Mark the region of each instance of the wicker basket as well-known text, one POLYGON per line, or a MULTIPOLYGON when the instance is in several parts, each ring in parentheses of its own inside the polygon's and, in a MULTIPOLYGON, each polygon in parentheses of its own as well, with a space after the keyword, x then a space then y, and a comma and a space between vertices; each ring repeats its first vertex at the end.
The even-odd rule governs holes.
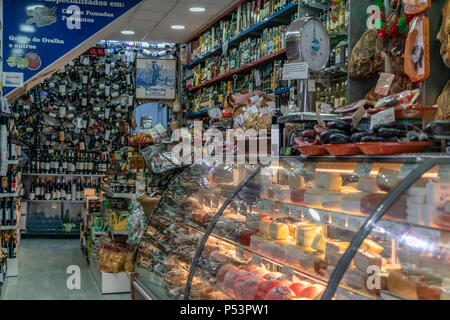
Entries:
POLYGON ((137 199, 142 206, 147 217, 148 218, 156 207, 160 199, 160 197, 156 197, 142 196, 137 199))

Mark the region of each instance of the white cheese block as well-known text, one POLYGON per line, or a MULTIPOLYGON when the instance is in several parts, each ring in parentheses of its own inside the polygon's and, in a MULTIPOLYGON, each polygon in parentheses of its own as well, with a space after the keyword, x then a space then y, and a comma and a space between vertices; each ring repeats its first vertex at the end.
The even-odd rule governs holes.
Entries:
POLYGON ((300 252, 299 253, 299 262, 301 266, 305 269, 312 271, 314 270, 314 267, 316 259, 322 258, 324 256, 319 254, 316 250, 310 249, 305 249, 304 251, 300 252))
POLYGON ((283 189, 276 191, 274 198, 277 201, 290 201, 291 195, 291 190, 286 189, 283 189))
POLYGON ((426 202, 426 196, 422 195, 418 196, 408 196, 406 200, 407 201, 407 205, 410 204, 425 204, 426 202))
POLYGON ((289 235, 289 228, 287 224, 281 223, 275 223, 275 222, 270 224, 270 237, 275 240, 287 240, 287 239, 289 235))
POLYGON ((317 233, 316 232, 316 227, 313 225, 305 226, 298 226, 297 229, 297 237, 296 235, 297 242, 300 246, 307 247, 311 247, 312 244, 317 233))
POLYGON ((408 190, 408 195, 415 196, 426 196, 427 194, 426 188, 415 188, 413 187, 408 190))
POLYGON ((304 195, 304 201, 305 205, 312 205, 316 206, 321 205, 322 197, 324 193, 321 191, 317 191, 309 189, 306 189, 306 191, 304 195))
POLYGON ((310 247, 320 252, 325 252, 326 245, 326 241, 325 237, 321 234, 317 234, 314 239, 310 247))
POLYGON ((366 176, 360 176, 359 179, 358 186, 357 184, 357 189, 363 192, 368 193, 376 193, 380 191, 380 190, 377 185, 376 181, 376 177, 366 176))
POLYGON ((360 212, 362 198, 367 194, 364 193, 356 193, 352 194, 348 194, 343 196, 341 200, 341 210, 355 212, 360 212))
POLYGON ((446 213, 450 213, 450 201, 449 201, 447 202, 446 202, 444 206, 444 210, 446 213))
POLYGON ((427 193, 427 203, 432 204, 438 207, 444 207, 445 203, 449 201, 450 201, 450 183, 429 183, 426 185, 427 193))
POLYGON ((333 191, 338 191, 341 189, 342 185, 342 178, 339 173, 334 173, 320 172, 315 175, 315 187, 319 189, 323 189, 333 191))
POLYGON ((305 181, 303 176, 295 175, 289 175, 288 178, 289 185, 291 189, 301 189, 305 188, 305 181))
POLYGON ((322 196, 321 203, 324 208, 333 209, 331 208, 339 209, 341 205, 341 202, 342 196, 340 193, 336 192, 328 192, 322 196))

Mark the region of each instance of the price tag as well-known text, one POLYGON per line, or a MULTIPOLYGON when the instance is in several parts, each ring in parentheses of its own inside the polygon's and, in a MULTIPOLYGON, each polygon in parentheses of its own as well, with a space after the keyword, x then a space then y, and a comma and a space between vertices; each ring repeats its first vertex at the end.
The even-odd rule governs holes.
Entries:
POLYGON ((257 87, 261 86, 261 83, 260 74, 259 70, 256 70, 255 73, 255 82, 257 87))
POLYGON ((424 242, 431 246, 435 245, 439 246, 440 244, 440 231, 430 229, 420 228, 414 228, 417 236, 419 240, 424 242))
POLYGON ((375 93, 385 96, 387 96, 389 92, 391 86, 395 77, 395 75, 386 73, 381 73, 377 84, 375 89, 375 93))
POLYGON ((158 123, 155 128, 157 132, 159 135, 163 135, 166 131, 164 127, 163 127, 161 123, 158 123))
POLYGON ((348 223, 347 218, 339 215, 335 215, 334 217, 333 215, 333 219, 335 223, 335 225, 336 225, 341 228, 344 229, 348 228, 348 223))
POLYGON ((308 79, 308 70, 309 68, 308 63, 304 62, 301 62, 297 63, 293 63, 285 64, 283 68, 283 80, 293 80, 304 79, 308 79))
POLYGON ((304 167, 303 172, 304 174, 313 175, 315 174, 316 166, 317 168, 317 163, 315 162, 307 162, 304 167))
POLYGON ((326 125, 320 113, 320 111, 321 110, 317 109, 316 110, 317 121, 320 127, 325 128, 326 128, 326 125))
POLYGON ((264 209, 263 210, 271 212, 274 211, 274 205, 275 205, 273 201, 268 200, 264 200, 264 206, 263 204, 264 209))
POLYGON ((375 114, 371 116, 371 118, 370 129, 371 129, 376 125, 388 124, 394 122, 395 120, 395 112, 394 108, 389 108, 385 110, 375 114))
POLYGON ((153 128, 149 130, 150 135, 151 135, 154 140, 159 137, 159 136, 155 128, 153 128))
POLYGON ((330 104, 325 103, 321 103, 320 108, 320 112, 325 113, 332 113, 330 112, 334 109, 333 108, 330 104))
POLYGON ((224 43, 222 47, 222 56, 223 56, 228 54, 228 41, 224 42, 224 43))
POLYGON ((316 84, 315 80, 308 80, 308 92, 315 92, 316 90, 316 84))
POLYGON ((352 116, 352 126, 355 128, 357 128, 360 122, 364 117, 366 115, 366 111, 364 107, 362 106, 360 106, 352 116))
POLYGON ((369 162, 361 162, 359 163, 358 163, 354 171, 354 174, 361 177, 362 176, 367 177, 365 176, 369 176, 371 171, 373 167, 373 163, 369 162))
POLYGON ((291 216, 296 219, 302 219, 304 215, 303 214, 304 209, 301 207, 293 205, 290 205, 289 208, 291 216))
POLYGON ((279 208, 279 213, 283 215, 289 215, 290 211, 289 209, 289 205, 285 203, 280 203, 279 208))
POLYGON ((418 168, 419 164, 413 163, 403 163, 398 177, 399 179, 403 179, 405 178, 413 172, 414 170, 418 168))

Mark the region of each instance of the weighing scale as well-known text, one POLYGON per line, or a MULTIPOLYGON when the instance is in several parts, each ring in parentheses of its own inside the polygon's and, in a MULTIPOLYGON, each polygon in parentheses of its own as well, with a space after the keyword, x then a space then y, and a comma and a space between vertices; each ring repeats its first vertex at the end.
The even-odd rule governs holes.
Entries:
MULTIPOLYGON (((289 63, 307 62, 308 67, 308 71, 319 72, 327 65, 330 54, 330 39, 326 29, 320 20, 312 17, 303 17, 292 22, 288 29, 286 36, 286 40, 287 56, 289 63)), ((279 119, 279 122, 292 123, 310 121, 317 121, 317 115, 310 101, 308 101, 308 79, 299 79, 300 86, 298 86, 298 89, 302 88, 302 92, 297 94, 297 104, 299 108, 299 112, 289 114, 279 119)), ((331 114, 321 114, 323 121, 330 121, 335 119, 339 116, 331 114)))

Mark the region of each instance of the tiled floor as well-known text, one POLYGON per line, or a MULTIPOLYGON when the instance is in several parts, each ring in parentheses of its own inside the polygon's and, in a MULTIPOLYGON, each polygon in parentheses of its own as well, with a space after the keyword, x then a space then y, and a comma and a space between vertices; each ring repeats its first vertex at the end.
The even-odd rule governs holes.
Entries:
POLYGON ((79 240, 65 239, 21 239, 18 260, 18 277, 11 277, 7 279, 2 295, 4 300, 130 300, 130 294, 114 294, 102 295, 89 269, 86 259, 81 250, 79 240), (69 290, 66 285, 67 279, 71 275, 66 273, 66 268, 71 265, 76 265, 80 267, 81 273, 81 290, 69 290))

